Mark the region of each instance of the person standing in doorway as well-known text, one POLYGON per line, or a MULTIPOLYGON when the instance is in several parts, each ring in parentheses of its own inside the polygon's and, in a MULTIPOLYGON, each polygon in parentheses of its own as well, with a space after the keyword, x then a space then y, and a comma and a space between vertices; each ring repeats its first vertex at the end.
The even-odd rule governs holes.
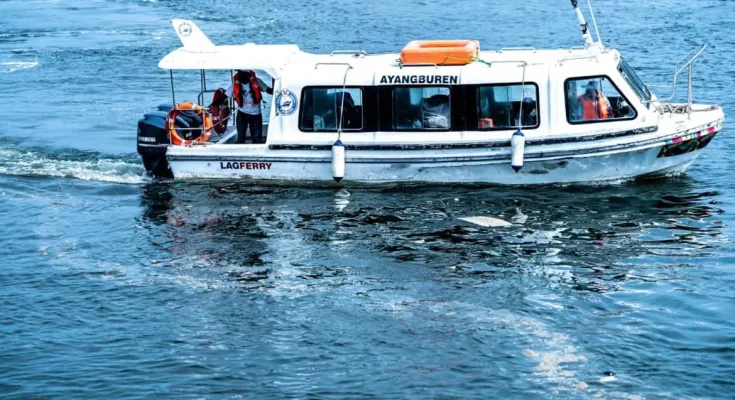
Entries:
POLYGON ((238 133, 236 143, 242 144, 246 143, 246 135, 249 127, 252 139, 254 144, 264 143, 262 135, 263 127, 263 122, 261 108, 262 96, 263 92, 273 95, 273 90, 269 87, 251 70, 240 70, 235 73, 232 84, 227 91, 227 96, 234 96, 238 109, 236 120, 236 125, 238 133))

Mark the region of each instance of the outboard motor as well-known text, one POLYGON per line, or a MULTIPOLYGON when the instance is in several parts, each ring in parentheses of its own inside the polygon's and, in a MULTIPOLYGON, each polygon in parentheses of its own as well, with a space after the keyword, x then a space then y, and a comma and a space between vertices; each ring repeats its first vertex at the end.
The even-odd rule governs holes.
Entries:
POLYGON ((138 121, 137 136, 137 151, 141 155, 145 169, 153 176, 168 178, 172 178, 173 176, 166 159, 166 153, 169 142, 169 138, 166 129, 166 121, 168 112, 174 106, 168 105, 160 105, 156 111, 146 113, 142 119, 138 121))

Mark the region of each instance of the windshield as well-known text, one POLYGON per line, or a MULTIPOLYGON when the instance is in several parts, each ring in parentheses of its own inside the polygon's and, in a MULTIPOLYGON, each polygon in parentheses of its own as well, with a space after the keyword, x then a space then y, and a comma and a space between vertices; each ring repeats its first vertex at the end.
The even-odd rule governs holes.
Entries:
POLYGON ((651 93, 630 65, 622 58, 618 68, 618 69, 622 75, 633 89, 641 100, 646 105, 650 104, 652 95, 651 93))

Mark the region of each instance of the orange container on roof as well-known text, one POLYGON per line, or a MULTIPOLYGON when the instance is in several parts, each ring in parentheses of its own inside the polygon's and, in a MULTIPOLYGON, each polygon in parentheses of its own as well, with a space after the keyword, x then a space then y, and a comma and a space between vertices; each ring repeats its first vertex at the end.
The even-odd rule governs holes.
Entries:
POLYGON ((479 42, 472 40, 453 40, 431 41, 422 41, 416 40, 409 43, 405 46, 401 52, 401 63, 405 65, 420 64, 453 65, 464 65, 469 64, 480 51, 479 42))

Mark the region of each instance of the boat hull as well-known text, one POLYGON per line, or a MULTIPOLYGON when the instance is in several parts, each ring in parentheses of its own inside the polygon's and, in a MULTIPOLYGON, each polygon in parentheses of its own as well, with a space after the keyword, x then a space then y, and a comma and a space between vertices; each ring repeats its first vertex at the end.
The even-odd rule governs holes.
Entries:
MULTIPOLYGON (((666 135, 658 131, 635 134, 635 138, 603 140, 599 142, 566 144, 533 144, 526 148, 524 166, 517 172, 511 167, 511 147, 502 145, 480 148, 412 150, 398 150, 392 147, 381 150, 372 146, 368 149, 355 146, 346 150, 344 179, 339 184, 382 184, 397 183, 523 185, 539 185, 614 182, 679 174, 683 173, 722 128, 722 120, 694 129, 666 135)), ((168 161, 175 179, 240 179, 256 181, 306 182, 333 182, 332 153, 327 149, 316 148, 308 150, 285 146, 249 146, 236 147, 215 147, 196 149, 169 148, 168 161)))
MULTIPOLYGON (((639 150, 585 157, 542 160, 527 160, 523 169, 516 173, 511 167, 510 162, 487 162, 479 161, 423 163, 363 163, 347 162, 343 184, 355 183, 370 184, 397 183, 479 183, 503 185, 533 185, 620 181, 644 176, 651 177, 683 173, 702 151, 698 150, 671 157, 658 157, 661 146, 639 150)), ((298 181, 332 181, 331 162, 278 161, 272 158, 267 161, 239 160, 233 157, 226 160, 203 160, 169 161, 177 179, 232 179, 298 181)))

